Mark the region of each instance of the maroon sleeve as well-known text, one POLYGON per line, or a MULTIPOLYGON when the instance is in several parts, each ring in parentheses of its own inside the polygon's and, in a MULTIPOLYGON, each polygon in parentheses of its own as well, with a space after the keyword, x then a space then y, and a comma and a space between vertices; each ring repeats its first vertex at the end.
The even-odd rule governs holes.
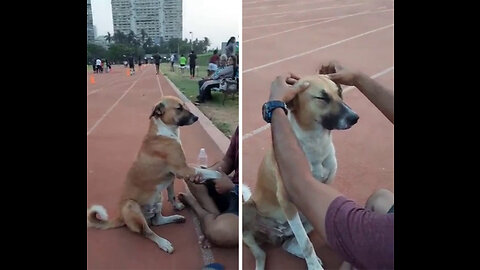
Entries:
POLYGON ((229 158, 229 159, 233 161, 233 168, 235 171, 234 175, 232 179, 233 183, 238 184, 238 173, 239 161, 238 159, 239 155, 238 151, 239 151, 238 139, 238 135, 239 131, 237 126, 234 134, 231 139, 229 147, 225 156, 229 158))
POLYGON ((370 211, 360 207, 354 202, 342 196, 338 196, 330 205, 327 212, 325 221, 327 240, 331 247, 344 257, 344 259, 355 267, 363 269, 394 269, 394 214, 381 214, 370 211))

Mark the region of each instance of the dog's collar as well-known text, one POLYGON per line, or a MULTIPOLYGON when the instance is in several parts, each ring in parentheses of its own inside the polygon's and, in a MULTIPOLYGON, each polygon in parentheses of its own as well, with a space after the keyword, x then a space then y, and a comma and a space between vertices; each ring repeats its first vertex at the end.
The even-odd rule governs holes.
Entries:
POLYGON ((178 127, 166 125, 161 119, 155 119, 157 118, 154 119, 156 126, 157 124, 157 130, 156 135, 168 137, 176 140, 180 142, 179 137, 179 132, 178 127))

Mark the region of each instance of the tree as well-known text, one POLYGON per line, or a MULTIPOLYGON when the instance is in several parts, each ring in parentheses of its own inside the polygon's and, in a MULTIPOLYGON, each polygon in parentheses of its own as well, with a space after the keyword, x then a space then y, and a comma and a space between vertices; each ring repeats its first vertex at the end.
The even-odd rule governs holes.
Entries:
POLYGON ((143 43, 143 48, 146 50, 150 47, 154 46, 153 45, 153 41, 149 36, 145 43, 143 43))
POLYGON ((126 35, 122 32, 121 33, 118 29, 113 36, 113 41, 118 44, 126 44, 127 39, 126 35))
POLYGON ((91 64, 91 62, 93 59, 100 58, 105 58, 107 55, 107 51, 104 47, 91 43, 87 43, 87 64, 91 64))
POLYGON ((141 29, 141 33, 140 33, 141 35, 141 39, 143 45, 145 42, 145 38, 149 36, 148 35, 144 29, 141 29))
POLYGON ((124 60, 123 54, 124 55, 131 55, 135 53, 135 50, 131 47, 127 45, 123 44, 115 44, 111 45, 108 51, 108 59, 120 62, 124 60))
POLYGON ((110 33, 108 32, 107 31, 107 35, 104 36, 106 41, 110 44, 112 40, 112 37, 110 33))
POLYGON ((204 46, 207 48, 211 45, 210 41, 208 37, 204 37, 204 46))
POLYGON ((131 29, 129 33, 127 36, 127 42, 128 44, 132 44, 133 45, 136 38, 135 39, 135 34, 131 29))

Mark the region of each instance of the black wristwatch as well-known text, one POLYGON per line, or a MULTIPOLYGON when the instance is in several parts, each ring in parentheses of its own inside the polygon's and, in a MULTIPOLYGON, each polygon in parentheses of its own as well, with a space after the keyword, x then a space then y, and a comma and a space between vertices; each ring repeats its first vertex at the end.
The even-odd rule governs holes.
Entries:
POLYGON ((288 114, 288 112, 286 104, 282 101, 276 100, 272 100, 274 101, 269 101, 263 104, 262 108, 262 112, 263 118, 267 123, 271 123, 271 119, 272 115, 274 109, 278 108, 282 108, 284 110, 285 114, 288 114))

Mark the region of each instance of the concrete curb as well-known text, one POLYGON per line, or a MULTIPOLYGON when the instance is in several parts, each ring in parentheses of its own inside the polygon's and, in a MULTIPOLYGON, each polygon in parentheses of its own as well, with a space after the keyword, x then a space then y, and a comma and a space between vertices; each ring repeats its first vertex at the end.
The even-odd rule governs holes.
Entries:
POLYGON ((172 87, 177 94, 185 103, 190 111, 194 114, 199 118, 198 122, 199 122, 207 133, 212 139, 216 144, 222 153, 226 154, 227 151, 230 144, 230 140, 211 122, 209 118, 204 115, 185 95, 174 85, 166 75, 162 73, 162 74, 167 81, 172 87))

